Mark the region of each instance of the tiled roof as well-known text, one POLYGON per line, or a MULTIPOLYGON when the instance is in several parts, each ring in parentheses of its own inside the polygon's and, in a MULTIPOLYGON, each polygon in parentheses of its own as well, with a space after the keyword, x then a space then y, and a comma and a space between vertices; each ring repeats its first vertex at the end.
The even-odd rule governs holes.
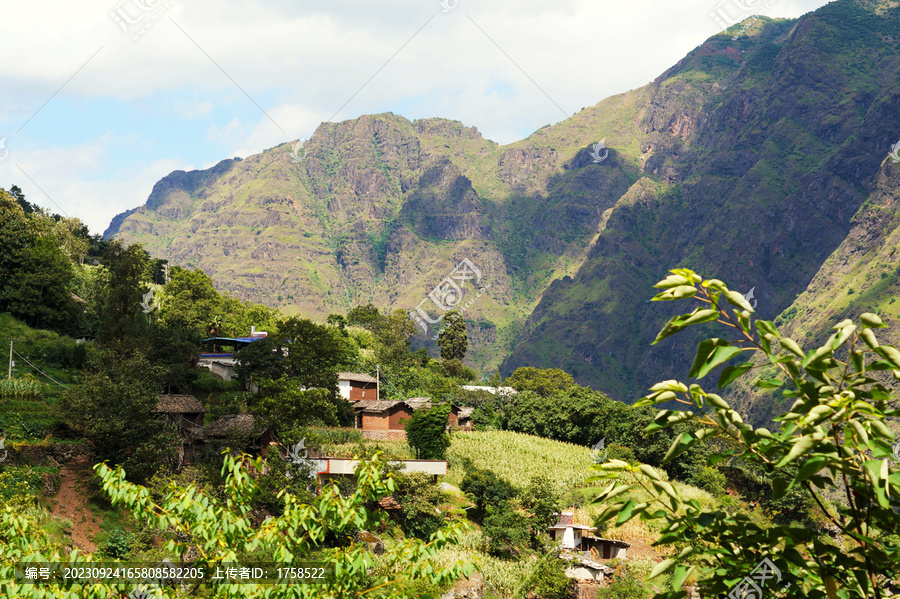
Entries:
POLYGON ((206 436, 223 437, 232 434, 255 434, 261 432, 261 426, 258 427, 254 417, 250 414, 239 414, 235 415, 223 415, 214 422, 206 427, 205 432, 206 436))
POLYGON ((393 496, 386 496, 378 501, 378 504, 381 508, 389 510, 396 510, 401 509, 401 506, 393 496))
POLYGON ((375 383, 377 382, 376 378, 364 373, 342 372, 338 372, 337 375, 338 380, 344 380, 357 382, 370 383, 375 383))
POLYGON ((431 398, 423 397, 405 399, 405 403, 414 410, 417 410, 423 408, 430 408, 432 404, 431 403, 431 398))
POLYGON ((583 538, 595 542, 611 544, 614 546, 622 547, 626 548, 631 547, 631 544, 624 541, 612 539, 608 539, 597 537, 590 535, 584 535, 583 538))
POLYGON ((378 401, 360 401, 353 405, 356 409, 360 409, 364 412, 369 413, 379 413, 384 412, 404 402, 400 401, 393 401, 382 400, 378 401))
POLYGON ((460 420, 471 417, 475 409, 474 407, 463 407, 459 409, 458 417, 460 420))
POLYGON ((158 402, 155 412, 180 414, 187 413, 205 413, 207 411, 193 395, 159 395, 158 402))

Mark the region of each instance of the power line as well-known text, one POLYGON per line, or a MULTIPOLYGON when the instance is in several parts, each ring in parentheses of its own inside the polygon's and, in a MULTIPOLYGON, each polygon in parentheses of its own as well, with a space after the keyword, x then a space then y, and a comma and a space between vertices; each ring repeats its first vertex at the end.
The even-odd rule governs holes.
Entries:
POLYGON ((67 386, 54 378, 36 366, 25 357, 17 351, 13 349, 13 353, 24 361, 28 364, 35 370, 42 374, 49 379, 63 388, 67 388, 67 386))

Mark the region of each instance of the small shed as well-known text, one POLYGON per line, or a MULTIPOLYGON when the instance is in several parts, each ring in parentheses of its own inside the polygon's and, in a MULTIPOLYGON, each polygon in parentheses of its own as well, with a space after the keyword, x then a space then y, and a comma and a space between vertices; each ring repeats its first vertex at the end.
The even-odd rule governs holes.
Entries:
MULTIPOLYGON (((361 429, 365 437, 376 439, 405 439, 405 424, 416 410, 431 408, 431 398, 419 397, 405 400, 381 401, 371 401, 361 400, 353 403, 353 407, 356 412, 356 428, 361 429)), ((452 405, 448 420, 448 427, 457 425, 460 408, 452 405)))
POLYGON ((457 423, 460 429, 468 431, 473 430, 474 423, 472 419, 472 415, 475 411, 475 407, 460 407, 458 414, 458 419, 457 423))
POLYGON ((156 409, 152 412, 166 414, 178 424, 181 429, 195 429, 203 426, 203 416, 207 411, 197 399, 191 395, 178 395, 171 394, 158 396, 158 401, 156 409))
POLYGON ((338 384, 338 391, 341 397, 349 401, 378 401, 379 399, 377 379, 365 373, 337 372, 338 384))
POLYGON ((233 415, 223 415, 209 425, 204 428, 203 435, 207 441, 239 438, 245 439, 250 446, 267 447, 272 440, 272 436, 268 430, 256 420, 252 414, 235 414, 233 415))
POLYGON ((571 563, 565 569, 565 576, 579 582, 598 583, 602 583, 614 573, 613 569, 603 564, 579 555, 563 554, 559 557, 571 563))
POLYGON ((577 524, 573 522, 574 516, 574 512, 564 512, 559 515, 559 521, 555 524, 549 527, 549 533, 551 540, 560 543, 562 548, 583 550, 582 538, 586 533, 596 529, 593 527, 577 524))
POLYGON ((629 543, 619 540, 601 538, 590 535, 582 535, 582 550, 595 552, 591 550, 596 550, 596 555, 602 559, 606 560, 611 559, 626 559, 627 548, 631 546, 629 543))

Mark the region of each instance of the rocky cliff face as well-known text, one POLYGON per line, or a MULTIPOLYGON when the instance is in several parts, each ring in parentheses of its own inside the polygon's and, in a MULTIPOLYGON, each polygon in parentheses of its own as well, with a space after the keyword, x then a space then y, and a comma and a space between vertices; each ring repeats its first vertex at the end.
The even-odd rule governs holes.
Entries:
POLYGON ((583 264, 575 275, 552 283, 525 324, 519 342, 501 370, 508 372, 520 365, 561 366, 574 374, 579 382, 594 384, 626 402, 641 396, 657 380, 686 376, 697 337, 679 335, 651 348, 650 342, 674 309, 670 304, 648 304, 652 284, 674 266, 684 266, 721 278, 744 293, 754 288, 761 317, 775 319, 810 284, 826 260, 851 233, 854 216, 875 188, 879 169, 892 138, 899 135, 898 72, 900 10, 895 2, 883 5, 839 0, 795 22, 767 22, 748 39, 714 36, 651 85, 647 106, 636 120, 644 177, 615 204, 583 264))
POLYGON ((853 216, 877 187, 886 148, 900 133, 900 3, 839 0, 796 21, 757 20, 740 39, 715 35, 646 87, 612 97, 506 147, 484 139, 475 128, 442 119, 407 120, 389 113, 338 123, 323 123, 292 161, 290 144, 201 172, 175 172, 158 183, 145 206, 116 217, 106 234, 142 243, 154 254, 207 270, 223 290, 289 311, 319 317, 370 301, 394 309, 435 308, 430 294, 465 257, 491 286, 477 298, 473 289, 463 289, 473 330, 475 364, 484 370, 502 364, 504 374, 521 365, 566 368, 581 382, 599 387, 619 399, 631 401, 660 378, 683 377, 693 356, 692 339, 678 338, 651 348, 649 344, 673 308, 648 303, 652 285, 671 268, 684 265, 723 279, 744 292, 754 288, 761 316, 774 319, 808 287, 824 263, 858 226, 853 216))

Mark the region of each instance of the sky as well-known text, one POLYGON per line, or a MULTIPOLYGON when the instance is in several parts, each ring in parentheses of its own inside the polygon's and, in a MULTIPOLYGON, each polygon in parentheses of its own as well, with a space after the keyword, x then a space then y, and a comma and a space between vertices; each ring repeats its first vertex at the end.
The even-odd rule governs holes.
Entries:
POLYGON ((207 168, 223 159, 250 155, 285 142, 309 138, 321 122, 354 119, 363 114, 390 112, 412 119, 437 116, 460 121, 500 144, 513 142, 613 95, 647 84, 710 36, 755 14, 794 18, 826 4, 825 0, 517 0, 258 0, 85 0, 65 3, 3 2, 0 42, 0 187, 20 186, 29 201, 59 213, 80 218, 95 233, 103 233, 113 215, 144 204, 155 182, 173 171, 207 168))

